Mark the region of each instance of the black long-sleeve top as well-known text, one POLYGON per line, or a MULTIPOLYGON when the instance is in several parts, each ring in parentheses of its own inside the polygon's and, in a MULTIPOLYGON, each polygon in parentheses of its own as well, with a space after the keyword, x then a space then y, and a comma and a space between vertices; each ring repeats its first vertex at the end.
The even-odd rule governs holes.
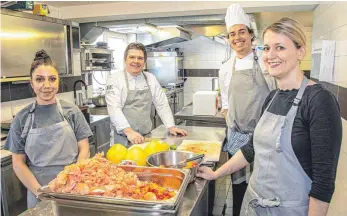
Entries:
MULTIPOLYGON (((309 195, 319 200, 326 202, 330 202, 334 191, 337 166, 340 150, 342 138, 342 124, 339 106, 334 96, 320 85, 315 85, 307 86, 298 109, 294 122, 291 136, 293 149, 298 160, 305 171, 312 181, 312 187, 309 195)), ((284 116, 288 113, 294 99, 298 92, 297 88, 292 90, 280 90, 267 111, 275 114, 284 116)), ((254 152, 253 141, 241 148, 244 158, 249 162, 254 161, 254 152)), ((275 95, 276 89, 269 94, 262 108, 262 113, 275 95)))

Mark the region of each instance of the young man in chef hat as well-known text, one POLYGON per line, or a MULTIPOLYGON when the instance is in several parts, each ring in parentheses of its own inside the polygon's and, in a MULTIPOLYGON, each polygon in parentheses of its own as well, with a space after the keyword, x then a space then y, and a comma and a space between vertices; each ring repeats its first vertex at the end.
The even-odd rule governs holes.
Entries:
MULTIPOLYGON (((251 23, 249 18, 240 5, 234 4, 228 7, 225 19, 228 35, 229 43, 234 52, 231 58, 221 66, 219 73, 219 82, 221 91, 222 107, 227 123, 228 129, 228 142, 222 149, 228 152, 231 157, 243 146, 247 143, 252 141, 251 137, 261 114, 261 109, 264 102, 270 91, 275 88, 275 80, 269 76, 262 63, 259 59, 259 55, 253 47, 252 43, 255 39, 254 31, 251 28, 251 23)), ((239 215, 241 206, 253 165, 251 163, 249 166, 233 174, 232 173, 233 204, 227 203, 227 210, 233 207, 233 216, 239 215)))

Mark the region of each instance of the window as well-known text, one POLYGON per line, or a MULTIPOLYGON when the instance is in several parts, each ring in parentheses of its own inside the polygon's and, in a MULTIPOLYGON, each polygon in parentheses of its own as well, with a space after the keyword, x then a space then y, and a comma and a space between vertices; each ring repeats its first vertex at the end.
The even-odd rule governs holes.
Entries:
POLYGON ((124 52, 126 48, 127 45, 125 39, 121 38, 113 37, 108 37, 108 45, 111 50, 115 50, 113 52, 113 54, 115 69, 123 69, 124 67, 124 52))

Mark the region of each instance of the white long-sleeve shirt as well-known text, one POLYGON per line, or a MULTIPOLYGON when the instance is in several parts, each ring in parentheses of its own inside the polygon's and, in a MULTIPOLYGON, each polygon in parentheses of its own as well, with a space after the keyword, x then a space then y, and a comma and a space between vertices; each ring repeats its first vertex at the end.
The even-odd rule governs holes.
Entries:
MULTIPOLYGON (((231 109, 228 105, 228 94, 231 78, 232 80, 232 75, 233 63, 236 57, 235 70, 242 70, 249 69, 253 68, 254 55, 252 51, 249 55, 241 59, 237 58, 235 54, 236 53, 233 53, 230 59, 222 65, 219 71, 219 83, 221 94, 222 105, 222 109, 231 109)), ((260 53, 259 52, 257 53, 259 65, 264 75, 264 77, 270 89, 270 91, 276 88, 275 82, 274 78, 270 77, 268 74, 268 72, 262 62, 260 53)))
MULTIPOLYGON (((111 122, 116 129, 117 133, 121 133, 123 129, 130 127, 128 121, 122 111, 127 97, 127 89, 123 70, 116 70, 118 71, 111 72, 111 74, 108 78, 106 86, 106 100, 108 113, 109 113, 111 122)), ((159 83, 153 74, 146 72, 144 72, 147 78, 148 83, 152 94, 152 101, 163 123, 167 128, 175 126, 174 119, 166 96, 161 87, 159 83)), ((130 90, 139 90, 148 89, 145 79, 142 73, 138 76, 133 76, 126 72, 130 90)))

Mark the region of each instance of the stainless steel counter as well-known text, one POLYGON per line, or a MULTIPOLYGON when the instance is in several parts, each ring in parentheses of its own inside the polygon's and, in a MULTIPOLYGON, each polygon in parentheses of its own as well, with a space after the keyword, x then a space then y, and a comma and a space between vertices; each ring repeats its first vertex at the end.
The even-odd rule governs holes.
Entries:
POLYGON ((226 126, 226 122, 224 116, 219 112, 214 116, 209 116, 193 115, 193 107, 192 103, 184 107, 183 108, 183 109, 175 114, 175 118, 184 120, 189 121, 199 122, 202 124, 211 124, 223 126, 226 126))
POLYGON ((90 115, 108 115, 107 107, 95 107, 93 108, 89 108, 90 115))
POLYGON ((181 144, 183 140, 193 140, 214 141, 218 141, 223 142, 225 139, 225 129, 223 128, 206 127, 188 126, 177 126, 187 131, 188 135, 189 136, 176 136, 170 135, 168 130, 163 124, 155 129, 145 136, 147 138, 158 138, 165 139, 168 144, 174 144, 179 145, 181 144))
MULTIPOLYGON (((207 215, 208 207, 208 199, 213 196, 209 196, 208 188, 209 181, 202 179, 196 179, 193 183, 189 184, 187 188, 180 206, 178 210, 177 215, 183 216, 192 215, 207 215)), ((168 134, 168 130, 162 125, 151 132, 151 133, 145 136, 148 138, 165 138, 169 144, 173 144, 180 145, 184 139, 195 140, 218 141, 224 142, 225 138, 225 128, 197 127, 184 126, 180 127, 188 132, 188 136, 184 137, 179 137, 173 136, 168 134)), ((53 211, 53 205, 51 201, 43 201, 37 205, 36 208, 28 210, 19 216, 57 216, 53 211)))
MULTIPOLYGON (((224 128, 212 127, 183 126, 178 126, 188 132, 188 136, 173 136, 169 134, 168 129, 166 129, 164 125, 162 125, 155 129, 149 134, 144 137, 149 138, 158 138, 165 139, 165 142, 179 146, 184 140, 196 140, 213 141, 217 141, 224 142, 226 137, 224 128)), ((180 207, 178 210, 177 215, 207 215, 209 203, 209 199, 214 200, 213 196, 209 196, 208 184, 209 186, 209 181, 202 179, 196 179, 194 183, 192 183, 188 186, 183 199, 180 207)), ((215 188, 213 184, 211 188, 215 188)), ((211 194, 214 194, 213 190, 211 194)))
POLYGON ((105 121, 109 119, 109 116, 107 115, 90 115, 90 127, 92 127, 96 125, 102 123, 100 122, 105 121))

